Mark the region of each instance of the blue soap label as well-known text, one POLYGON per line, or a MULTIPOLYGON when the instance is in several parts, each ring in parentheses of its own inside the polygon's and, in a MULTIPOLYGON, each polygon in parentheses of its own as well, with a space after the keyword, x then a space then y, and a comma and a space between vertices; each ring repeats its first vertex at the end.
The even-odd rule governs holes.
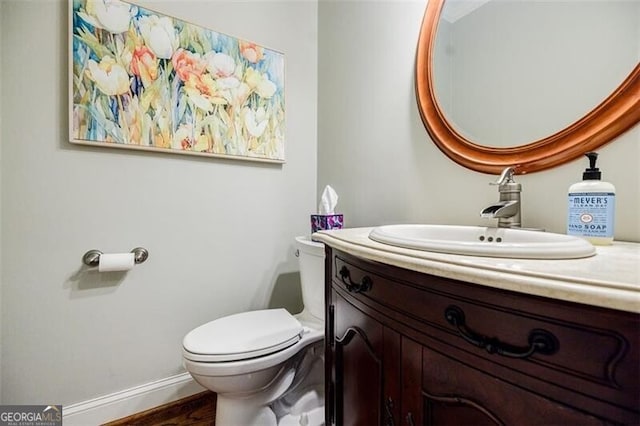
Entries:
POLYGON ((568 210, 567 233, 571 235, 587 237, 602 237, 606 238, 613 237, 614 225, 615 203, 615 194, 608 192, 577 192, 568 194, 568 210))

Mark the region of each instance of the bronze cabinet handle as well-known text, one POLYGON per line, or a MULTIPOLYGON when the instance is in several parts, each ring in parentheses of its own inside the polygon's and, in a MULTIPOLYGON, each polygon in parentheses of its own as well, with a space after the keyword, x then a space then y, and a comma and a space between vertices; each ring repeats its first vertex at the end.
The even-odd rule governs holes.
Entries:
POLYGON ((348 291, 350 292, 359 293, 370 291, 373 285, 373 281, 367 274, 363 277, 360 283, 352 282, 349 269, 343 265, 339 272, 339 274, 348 291))
POLYGON ((447 322, 455 327, 458 335, 471 344, 480 348, 486 349, 488 353, 501 355, 507 357, 525 359, 531 356, 535 353, 546 355, 551 355, 557 352, 559 345, 557 338, 551 333, 542 329, 534 329, 529 332, 528 339, 529 347, 519 347, 502 342, 496 338, 491 338, 475 332, 467 327, 464 311, 457 306, 451 305, 445 309, 444 315, 447 322))

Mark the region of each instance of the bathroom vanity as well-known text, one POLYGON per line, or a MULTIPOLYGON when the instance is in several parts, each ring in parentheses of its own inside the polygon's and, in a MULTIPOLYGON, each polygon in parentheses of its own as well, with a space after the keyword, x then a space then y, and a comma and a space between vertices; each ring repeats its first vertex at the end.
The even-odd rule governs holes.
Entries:
POLYGON ((573 425, 640 424, 640 244, 614 242, 612 246, 598 247, 596 255, 585 259, 545 260, 513 259, 441 254, 401 248, 378 243, 367 238, 371 227, 317 232, 313 238, 326 244, 325 290, 326 294, 326 424, 347 425, 506 425, 551 424, 573 425))

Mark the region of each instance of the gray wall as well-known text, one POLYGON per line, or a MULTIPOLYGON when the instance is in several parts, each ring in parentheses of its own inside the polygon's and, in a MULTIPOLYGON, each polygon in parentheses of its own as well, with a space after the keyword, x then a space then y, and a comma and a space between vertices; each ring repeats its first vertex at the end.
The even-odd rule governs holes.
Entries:
MULTIPOLYGON (((471 171, 456 164, 441 153, 429 138, 419 116, 414 90, 414 61, 417 40, 426 1, 337 2, 320 0, 319 5, 319 69, 318 142, 319 149, 318 190, 329 182, 340 195, 339 210, 345 214, 345 224, 350 227, 409 222, 447 224, 495 225, 494 221, 479 218, 479 210, 498 199, 497 189, 487 184, 496 177, 471 171)), ((604 179, 617 185, 617 198, 615 239, 640 241, 640 173, 637 165, 640 158, 640 126, 601 149, 599 163, 604 179)), ((570 184, 580 180, 587 163, 586 158, 550 170, 518 177, 523 186, 523 225, 563 233, 566 229, 566 192, 570 184)))
MULTIPOLYGON (((286 53, 287 163, 281 166, 74 146, 67 142, 67 7, 65 1, 0 1, 1 100, 0 186, 2 370, 3 403, 31 403, 54 400, 67 405, 182 372, 179 349, 183 335, 198 324, 228 314, 273 304, 271 294, 296 294, 292 237, 308 232, 308 214, 316 207, 316 191, 331 183, 341 195, 338 206, 350 227, 405 222, 480 224, 479 209, 498 198, 491 176, 469 171, 448 160, 430 141, 417 113, 413 82, 415 46, 424 8, 424 1, 316 2, 298 1, 192 2, 145 2, 154 9, 223 32, 253 40, 286 53), (150 259, 127 274, 110 278, 81 269, 80 259, 85 250, 126 251, 140 244, 151 250, 150 259), (38 46, 37 54, 24 46, 38 46)), ((640 155, 640 129, 636 129, 600 150, 603 176, 618 187, 616 238, 640 241, 640 176, 636 166, 640 155)), ((579 179, 586 162, 581 160, 555 169, 517 178, 524 184, 524 224, 564 233, 567 186, 579 179)))
POLYGON ((2 234, 2 402, 29 404, 52 401, 67 405, 181 373, 181 339, 191 328, 224 315, 269 306, 273 287, 291 285, 284 293, 299 294, 298 282, 289 278, 298 270, 292 238, 309 232, 309 215, 315 208, 317 149, 317 3, 301 1, 254 1, 240 2, 190 1, 144 2, 147 7, 215 30, 260 43, 285 54, 287 124, 286 165, 276 165, 79 146, 68 143, 67 1, 2 1, 1 32, 2 68, 1 226, 2 234), (81 268, 81 255, 94 248, 107 252, 127 251, 141 245, 151 251, 149 260, 126 274, 101 274, 81 268))

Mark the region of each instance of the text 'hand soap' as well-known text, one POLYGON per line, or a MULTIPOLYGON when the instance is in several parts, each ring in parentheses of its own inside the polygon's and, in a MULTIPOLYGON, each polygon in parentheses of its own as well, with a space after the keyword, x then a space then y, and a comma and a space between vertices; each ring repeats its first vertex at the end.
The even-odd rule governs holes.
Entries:
POLYGON ((601 181, 601 171, 595 167, 598 154, 594 151, 585 154, 589 158, 590 166, 583 172, 583 180, 570 186, 568 192, 568 206, 567 235, 583 237, 595 245, 607 245, 612 243, 614 231, 615 199, 615 188, 613 184, 601 181))

